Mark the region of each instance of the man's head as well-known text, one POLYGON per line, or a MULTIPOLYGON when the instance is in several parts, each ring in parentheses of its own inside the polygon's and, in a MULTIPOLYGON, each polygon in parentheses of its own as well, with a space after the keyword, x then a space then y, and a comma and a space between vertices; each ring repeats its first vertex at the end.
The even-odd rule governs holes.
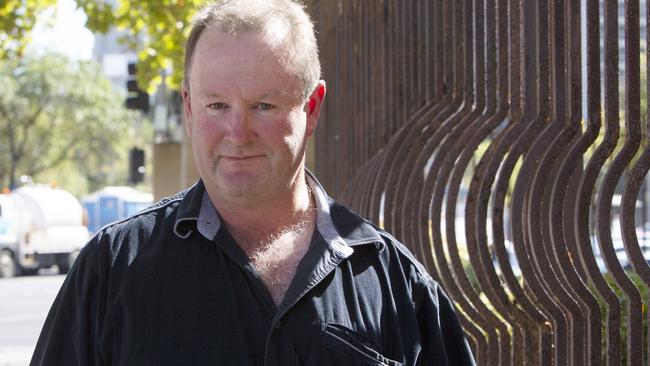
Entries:
POLYGON ((186 45, 185 58, 184 87, 190 89, 189 79, 195 47, 200 37, 206 28, 214 28, 231 35, 247 32, 258 33, 283 33, 285 46, 289 54, 288 62, 302 83, 302 96, 306 99, 314 89, 320 78, 321 71, 313 25, 303 6, 291 0, 220 0, 206 6, 198 12, 194 19, 191 31, 186 45))
POLYGON ((200 12, 188 44, 185 82, 182 95, 185 109, 187 131, 191 138, 197 168, 213 201, 226 202, 239 206, 252 206, 264 202, 268 205, 280 204, 295 192, 303 177, 305 147, 316 126, 325 93, 325 84, 319 77, 320 73, 312 24, 301 6, 287 0, 224 0, 200 12))

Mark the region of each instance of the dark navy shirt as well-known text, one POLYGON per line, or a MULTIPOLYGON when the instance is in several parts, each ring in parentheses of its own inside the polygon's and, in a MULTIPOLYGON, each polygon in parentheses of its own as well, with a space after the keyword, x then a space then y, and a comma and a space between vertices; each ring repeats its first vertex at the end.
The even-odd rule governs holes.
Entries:
POLYGON ((472 355, 450 300, 407 249, 388 234, 327 197, 311 175, 309 180, 318 208, 316 228, 308 252, 302 260, 282 303, 276 306, 260 277, 243 251, 220 223, 201 181, 191 188, 123 221, 104 227, 82 251, 66 279, 48 315, 33 356, 31 365, 316 365, 474 365, 472 355))

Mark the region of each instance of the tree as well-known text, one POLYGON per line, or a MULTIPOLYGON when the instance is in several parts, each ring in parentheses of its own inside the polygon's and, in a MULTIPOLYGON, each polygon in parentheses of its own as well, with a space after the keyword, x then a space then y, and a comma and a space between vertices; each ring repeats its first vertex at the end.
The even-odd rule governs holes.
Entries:
POLYGON ((6 59, 21 56, 24 51, 25 47, 30 41, 29 35, 33 28, 36 21, 43 12, 56 4, 56 0, 8 0, 0 2, 0 59, 6 59))
MULTIPOLYGON (((204 0, 119 0, 116 7, 109 2, 100 0, 75 0, 78 7, 84 11, 88 18, 86 26, 93 32, 106 33, 113 27, 125 30, 130 36, 122 40, 133 49, 139 51, 138 82, 150 92, 162 82, 162 71, 171 71, 165 81, 169 87, 175 89, 179 87, 182 80, 185 42, 189 34, 191 17, 204 0)), ((0 59, 11 57, 22 56, 22 51, 29 40, 29 35, 37 18, 43 11, 56 5, 56 0, 9 0, 0 4, 0 59)))
POLYGON ((183 76, 184 46, 190 30, 190 21, 196 10, 205 0, 120 0, 118 6, 114 8, 110 5, 92 0, 76 0, 78 5, 88 16, 87 26, 90 30, 105 33, 113 26, 128 31, 130 37, 124 40, 133 50, 140 46, 137 81, 150 92, 163 81, 161 75, 163 71, 171 71, 165 81, 170 88, 177 89, 180 85, 183 76), (138 38, 143 43, 138 45, 138 38))
POLYGON ((0 83, 3 87, 0 93, 0 182, 15 186, 20 175, 52 178, 61 183, 71 183, 85 177, 86 187, 75 187, 78 192, 108 184, 126 183, 127 160, 126 153, 134 138, 132 127, 138 117, 137 113, 126 110, 123 106, 123 96, 115 92, 107 79, 103 77, 97 65, 92 62, 72 62, 62 56, 50 55, 44 57, 5 61, 0 63, 0 83), (63 166, 67 169, 57 169, 57 173, 52 169, 63 166))

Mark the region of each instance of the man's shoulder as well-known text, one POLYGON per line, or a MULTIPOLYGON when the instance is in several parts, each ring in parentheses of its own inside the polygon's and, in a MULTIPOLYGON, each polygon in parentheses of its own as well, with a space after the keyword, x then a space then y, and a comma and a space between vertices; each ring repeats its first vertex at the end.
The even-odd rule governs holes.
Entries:
POLYGON ((189 190, 184 190, 172 196, 166 197, 146 208, 122 219, 106 225, 98 231, 97 236, 114 235, 120 235, 136 229, 141 229, 148 228, 153 229, 154 224, 164 221, 174 222, 176 218, 175 212, 189 190))
POLYGON ((110 262, 111 268, 115 263, 119 254, 123 252, 128 252, 128 265, 132 262, 142 248, 156 237, 164 237, 169 238, 173 237, 178 208, 190 189, 187 189, 172 196, 166 197, 146 208, 127 217, 104 226, 94 235, 82 251, 82 255, 92 258, 91 262, 110 262))
MULTIPOLYGON (((391 233, 370 220, 360 215, 344 205, 335 201, 331 201, 331 209, 333 215, 346 217, 347 225, 347 230, 353 230, 349 228, 354 226, 356 231, 363 231, 366 233, 363 237, 374 238, 373 243, 367 240, 365 244, 374 244, 380 260, 383 265, 397 267, 407 276, 409 281, 414 281, 424 283, 435 282, 428 273, 425 267, 418 259, 408 247, 399 240, 391 233)), ((350 243, 353 248, 357 246, 354 242, 350 243)), ((340 223, 336 229, 342 230, 340 223)))
POLYGON ((411 248, 407 247, 404 243, 397 239, 389 232, 381 228, 377 228, 380 235, 384 240, 385 249, 384 251, 389 260, 395 265, 399 265, 400 269, 407 277, 409 282, 414 285, 421 285, 426 287, 431 286, 438 286, 438 283, 431 277, 426 268, 413 252, 411 248))

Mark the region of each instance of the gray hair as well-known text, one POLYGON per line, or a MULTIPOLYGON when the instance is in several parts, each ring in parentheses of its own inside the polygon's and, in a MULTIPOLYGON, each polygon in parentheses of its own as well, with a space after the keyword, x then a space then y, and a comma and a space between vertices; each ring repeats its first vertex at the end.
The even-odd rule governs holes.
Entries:
POLYGON ((193 54, 201 34, 207 27, 214 27, 225 33, 235 35, 239 32, 249 32, 262 33, 268 31, 272 25, 281 24, 287 27, 288 33, 284 41, 289 55, 288 61, 301 82, 303 98, 307 99, 315 87, 320 78, 321 70, 318 54, 318 49, 314 33, 313 23, 302 5, 293 0, 218 0, 203 7, 194 17, 190 34, 186 44, 185 57, 184 86, 189 90, 189 79, 193 54))

